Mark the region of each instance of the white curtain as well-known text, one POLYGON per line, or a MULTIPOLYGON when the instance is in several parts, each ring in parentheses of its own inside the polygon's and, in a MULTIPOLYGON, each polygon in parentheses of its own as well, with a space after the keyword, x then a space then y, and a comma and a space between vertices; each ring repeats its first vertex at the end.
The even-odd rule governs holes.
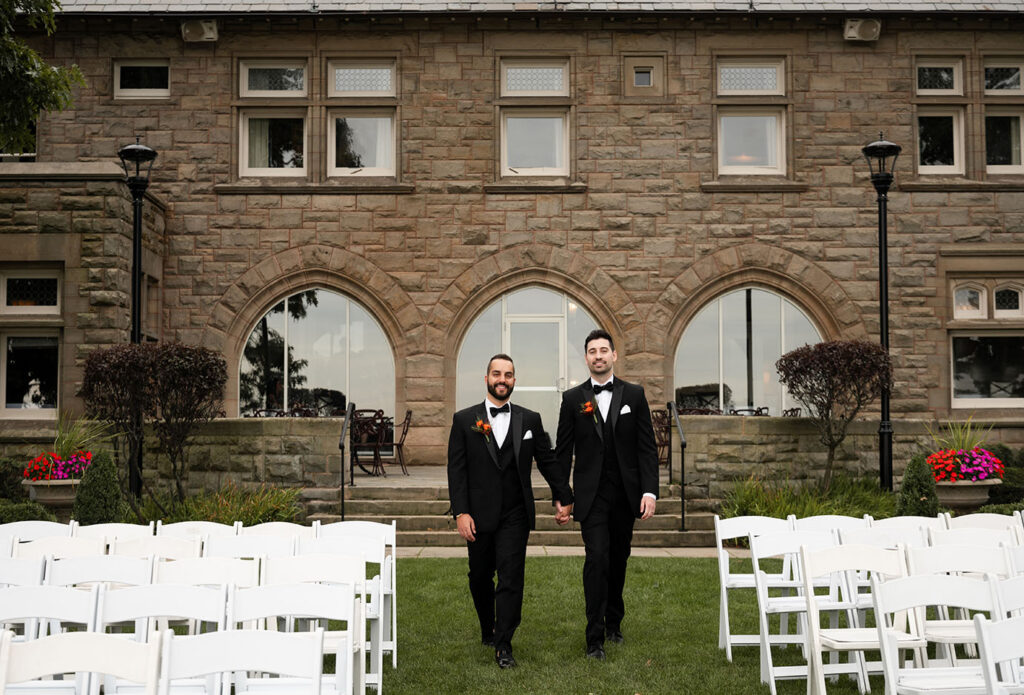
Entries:
POLYGON ((270 168, 269 141, 270 119, 260 118, 248 118, 248 168, 270 168))

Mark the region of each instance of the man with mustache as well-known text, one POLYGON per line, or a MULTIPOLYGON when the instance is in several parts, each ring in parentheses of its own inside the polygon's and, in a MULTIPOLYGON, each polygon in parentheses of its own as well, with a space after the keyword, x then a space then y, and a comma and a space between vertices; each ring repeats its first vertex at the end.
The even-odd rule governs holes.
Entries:
POLYGON ((521 620, 526 549, 529 533, 535 526, 535 511, 531 478, 532 461, 536 460, 538 469, 547 481, 558 504, 557 520, 561 524, 567 523, 574 499, 568 484, 568 470, 562 473, 538 413, 508 402, 516 385, 513 360, 507 354, 497 354, 489 361, 485 380, 487 395, 484 402, 455 413, 449 438, 447 467, 451 505, 460 536, 467 541, 469 564, 469 586, 480 624, 482 644, 495 648, 495 660, 501 669, 516 667, 511 644, 513 635, 521 620))
POLYGON ((658 459, 649 407, 642 387, 614 377, 613 371, 617 356, 611 335, 602 330, 594 330, 585 339, 585 357, 591 378, 563 393, 557 433, 557 457, 567 476, 574 457, 573 486, 575 493, 574 518, 580 523, 585 549, 583 580, 587 622, 586 633, 586 657, 601 661, 605 660, 604 641, 618 644, 624 641, 621 625, 625 613, 623 590, 635 518, 646 520, 654 514, 659 486, 658 459))

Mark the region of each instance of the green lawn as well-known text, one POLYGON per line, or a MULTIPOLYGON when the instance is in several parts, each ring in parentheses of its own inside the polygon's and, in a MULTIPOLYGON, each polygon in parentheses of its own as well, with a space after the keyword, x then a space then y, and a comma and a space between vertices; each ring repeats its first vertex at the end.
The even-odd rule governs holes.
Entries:
MULTIPOLYGON (((716 562, 710 559, 631 558, 626 585, 625 645, 607 645, 608 661, 601 663, 584 659, 583 557, 531 558, 527 560, 523 621, 513 643, 518 669, 502 672, 494 663, 493 652, 479 644, 479 629, 467 586, 467 560, 402 558, 398 563, 399 669, 391 670, 389 658, 385 658, 384 688, 386 695, 420 695, 451 693, 677 694, 768 694, 768 686, 760 684, 757 648, 751 647, 735 649, 732 664, 717 647, 718 581, 716 562)), ((734 603, 733 623, 735 631, 756 632, 756 603, 751 590, 734 603)), ((779 695, 805 693, 805 680, 779 683, 779 695)), ((841 695, 857 693, 854 682, 845 681, 829 686, 829 692, 841 695)), ((799 651, 776 649, 777 662, 800 663, 799 651)), ((872 678, 873 690, 883 692, 882 681, 872 678)))

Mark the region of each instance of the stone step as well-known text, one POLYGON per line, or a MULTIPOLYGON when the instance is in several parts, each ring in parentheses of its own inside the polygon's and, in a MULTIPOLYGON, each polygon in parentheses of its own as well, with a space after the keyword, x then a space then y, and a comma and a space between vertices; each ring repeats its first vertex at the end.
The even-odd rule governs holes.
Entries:
MULTIPOLYGON (((345 501, 345 516, 356 515, 393 516, 444 515, 449 508, 449 500, 427 500, 419 499, 403 500, 381 499, 354 499, 345 501)), ((658 514, 680 514, 681 502, 678 498, 659 499, 657 508, 658 514)), ((311 514, 319 512, 340 513, 340 502, 330 502, 312 501, 307 505, 311 514)), ((546 501, 538 501, 536 508, 540 514, 550 508, 546 501)))
MULTIPOLYGON (((345 500, 449 500, 447 486, 418 486, 402 487, 359 485, 358 481, 356 486, 345 485, 345 500)), ((340 501, 341 487, 327 487, 303 488, 302 498, 307 501, 340 501)), ((676 498, 680 497, 681 485, 675 484, 661 484, 658 498, 676 498)), ((535 499, 550 499, 551 494, 549 486, 535 485, 533 491, 535 499)))
MULTIPOLYGON (((714 531, 687 531, 653 530, 651 531, 634 531, 632 543, 633 547, 712 547, 714 543, 714 531)), ((399 531, 397 541, 399 547, 441 546, 456 547, 464 545, 464 541, 455 533, 450 531, 399 531)), ((567 546, 582 547, 583 543, 579 531, 535 531, 530 533, 529 544, 535 546, 567 546)))
MULTIPOLYGON (((450 516, 434 515, 392 515, 346 514, 346 519, 389 523, 396 518, 399 533, 413 533, 423 531, 455 531, 455 522, 450 516)), ((680 519, 678 514, 659 514, 642 524, 644 531, 678 531, 680 527, 680 519)), ((713 546, 713 520, 710 514, 688 514, 686 521, 687 532, 710 532, 713 546)), ((551 515, 538 514, 536 521, 537 531, 568 531, 578 533, 580 528, 574 522, 566 527, 560 527, 551 515)), ((318 514, 307 517, 308 522, 318 519, 325 524, 342 520, 339 514, 318 514)))

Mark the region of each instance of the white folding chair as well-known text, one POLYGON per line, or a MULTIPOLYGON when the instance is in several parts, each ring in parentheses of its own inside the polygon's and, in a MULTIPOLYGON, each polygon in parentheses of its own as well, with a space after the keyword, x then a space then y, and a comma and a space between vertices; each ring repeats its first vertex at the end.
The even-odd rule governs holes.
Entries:
MULTIPOLYGON (((786 519, 758 516, 743 516, 722 519, 715 514, 714 523, 719 575, 719 648, 726 651, 727 660, 732 662, 732 646, 756 646, 760 645, 759 634, 735 634, 731 632, 729 609, 729 591, 740 589, 754 589, 754 573, 742 573, 732 570, 730 552, 724 547, 724 541, 742 538, 746 540, 752 534, 757 535, 768 532, 778 532, 792 529, 791 522, 786 519)), ((787 563, 782 572, 774 575, 774 578, 779 579, 790 574, 790 569, 787 563)))
POLYGON ((206 538, 203 545, 203 557, 210 557, 249 558, 272 557, 287 557, 295 555, 296 538, 288 536, 266 535, 250 535, 248 536, 216 536, 206 538))
POLYGON ((100 678, 91 675, 109 675, 139 684, 143 695, 156 695, 161 647, 159 639, 147 644, 130 642, 113 636, 92 632, 80 632, 59 634, 24 643, 14 642, 11 632, 0 634, 0 695, 98 695, 100 678), (38 680, 44 677, 75 672, 77 678, 65 680, 38 680))
POLYGON ((0 538, 6 538, 19 539, 23 542, 32 541, 52 536, 71 536, 73 528, 72 524, 47 521, 43 520, 25 520, 0 524, 0 538))
POLYGON ((858 517, 843 515, 833 515, 827 514, 799 518, 790 514, 789 519, 794 529, 799 530, 824 531, 857 528, 866 528, 872 525, 872 517, 868 514, 858 517))
POLYGON ((41 584, 43 579, 46 557, 12 558, 0 558, 0 588, 11 586, 29 586, 41 584))
POLYGON ((14 537, 0 537, 0 558, 10 558, 13 550, 14 537))
POLYGON ((948 528, 945 514, 940 514, 934 517, 909 515, 903 516, 898 516, 876 519, 872 519, 871 526, 874 528, 889 528, 900 529, 904 528, 923 529, 926 531, 931 528, 940 529, 944 529, 948 528))
POLYGON ((1024 545, 1016 545, 1007 547, 1007 552, 1010 558, 1012 573, 1018 575, 1024 574, 1024 545))
MULTIPOLYGON (((171 695, 176 681, 204 676, 209 677, 207 692, 211 695, 230 695, 232 682, 231 673, 239 671, 256 671, 289 677, 281 680, 284 694, 307 693, 311 695, 320 695, 322 683, 323 630, 318 630, 312 632, 288 633, 260 630, 229 630, 190 636, 178 636, 169 630, 164 633, 158 692, 162 695, 171 695), (302 679, 306 681, 305 688, 290 679, 302 679)), ((247 695, 255 678, 247 677, 244 682, 236 683, 233 695, 247 695)))
POLYGON ((296 538, 316 538, 317 528, 313 525, 306 525, 290 522, 266 522, 247 527, 240 522, 237 528, 239 536, 282 536, 296 538))
MULTIPOLYGON (((281 619, 287 621, 286 631, 296 632, 301 619, 306 625, 325 624, 329 621, 343 622, 345 627, 335 626, 324 633, 324 655, 333 654, 336 658, 335 675, 323 677, 323 690, 340 695, 364 692, 365 686, 363 679, 364 669, 363 638, 364 624, 353 584, 315 584, 304 583, 262 586, 245 589, 232 589, 229 595, 228 614, 229 629, 235 629, 240 622, 265 621, 269 625, 277 625, 281 619)), ((262 690, 263 683, 256 681, 244 690, 262 690)), ((281 685, 273 684, 276 690, 281 685)))
POLYGON ((1024 685, 1021 685, 1021 663, 1024 658, 1024 617, 1017 617, 993 622, 981 614, 974 617, 978 638, 982 669, 986 690, 989 695, 1019 695, 1024 692, 1024 685))
MULTIPOLYGON (((382 686, 383 654, 382 626, 383 584, 382 575, 389 570, 385 546, 382 539, 363 536, 308 539, 300 539, 298 545, 298 555, 315 554, 324 554, 345 557, 361 557, 367 565, 378 565, 378 570, 376 574, 366 579, 362 596, 365 616, 369 635, 364 647, 368 655, 369 661, 366 679, 368 685, 379 690, 382 686)), ((368 567, 365 574, 373 574, 374 570, 368 567)))
POLYGON ((960 527, 940 530, 930 528, 928 532, 930 545, 986 546, 991 547, 997 547, 1001 545, 1012 546, 1018 545, 1016 531, 1011 528, 1003 528, 999 529, 983 527, 960 527))
POLYGON ((138 538, 116 539, 110 542, 109 551, 110 555, 121 555, 137 557, 152 556, 158 560, 173 560, 191 558, 197 558, 201 556, 202 541, 201 537, 179 536, 154 536, 138 538))
POLYGON ((241 523, 230 524, 224 524, 208 521, 186 521, 167 524, 157 521, 156 536, 196 537, 237 536, 237 530, 241 523))
MULTIPOLYGON (((880 648, 877 628, 862 625, 858 609, 862 600, 871 596, 860 594, 859 577, 862 573, 885 580, 906 576, 904 552, 901 547, 889 548, 874 546, 848 544, 812 551, 802 547, 800 565, 803 577, 803 591, 807 601, 808 695, 826 695, 825 677, 846 673, 856 676, 859 692, 864 693, 870 690, 868 679, 869 671, 881 671, 881 664, 868 664, 863 652, 880 648), (841 609, 846 617, 847 625, 822 627, 817 590, 820 586, 837 587, 839 591, 839 601, 826 594, 829 610, 841 609), (829 651, 831 658, 844 651, 849 654, 849 661, 843 664, 833 657, 827 665, 822 658, 822 651, 829 651)), ((900 641, 901 646, 923 648, 925 643, 904 633, 900 641)))
POLYGON ((1006 617, 1019 617, 1024 615, 1024 575, 1015 575, 1009 578, 996 580, 996 589, 999 600, 999 619, 1006 617))
POLYGON ((872 586, 887 695, 985 695, 985 686, 980 666, 949 666, 947 661, 928 658, 923 650, 918 650, 915 667, 906 667, 901 660, 899 641, 902 633, 900 615, 907 613, 910 635, 932 642, 927 635, 927 626, 922 627, 927 610, 936 606, 951 605, 974 611, 993 612, 996 602, 994 586, 990 578, 981 579, 941 574, 920 574, 883 582, 872 578, 872 586))
POLYGON ((56 559, 49 559, 46 564, 44 583, 57 586, 81 586, 99 583, 111 587, 134 586, 149 584, 152 580, 153 566, 153 557, 137 557, 101 555, 97 556, 71 557, 56 559))
POLYGON ((397 668, 397 521, 393 519, 390 524, 369 521, 356 520, 339 522, 323 525, 316 522, 318 538, 350 537, 354 535, 361 535, 381 538, 385 546, 387 568, 383 568, 381 573, 382 581, 382 649, 384 653, 390 653, 393 668, 397 668))
POLYGON ((253 559, 218 557, 201 557, 155 562, 153 583, 188 584, 206 586, 234 585, 242 588, 259 585, 260 571, 259 560, 253 559))
POLYGON ((47 585, 6 587, 0 591, 0 624, 22 626, 18 640, 30 640, 58 633, 69 627, 87 631, 94 629, 94 622, 98 587, 87 590, 47 585))
POLYGON ((1012 529, 1018 538, 1018 543, 1024 542, 1024 525, 1022 525, 1021 514, 1018 512, 1012 515, 989 513, 975 513, 952 517, 949 513, 945 513, 948 529, 968 528, 1012 529))
POLYGON ((890 527, 873 526, 868 528, 844 529, 838 532, 841 545, 867 545, 884 548, 909 547, 923 547, 927 545, 927 533, 925 528, 909 526, 903 527, 898 526, 890 527))
POLYGON ((775 666, 772 650, 773 646, 794 645, 805 646, 806 641, 802 627, 806 620, 807 601, 803 595, 803 584, 799 561, 800 548, 805 545, 810 550, 818 550, 836 545, 835 535, 830 531, 792 531, 760 534, 749 537, 758 606, 761 681, 768 684, 771 695, 776 695, 776 680, 806 678, 808 674, 807 664, 775 666), (768 558, 783 559, 790 556, 795 577, 772 578, 761 567, 762 563, 768 558), (797 615, 797 632, 793 634, 781 630, 790 615, 797 615), (774 616, 780 616, 780 631, 774 634, 770 628, 770 619, 774 616), (791 590, 796 595, 788 595, 791 590))
POLYGON ((98 537, 105 538, 109 544, 116 539, 140 538, 153 537, 155 526, 154 521, 147 524, 105 523, 85 525, 72 521, 72 535, 80 537, 98 537))
POLYGON ((104 555, 106 550, 106 542, 104 538, 62 537, 41 537, 28 542, 16 541, 13 548, 12 557, 43 557, 50 556, 56 558, 97 556, 104 555))

